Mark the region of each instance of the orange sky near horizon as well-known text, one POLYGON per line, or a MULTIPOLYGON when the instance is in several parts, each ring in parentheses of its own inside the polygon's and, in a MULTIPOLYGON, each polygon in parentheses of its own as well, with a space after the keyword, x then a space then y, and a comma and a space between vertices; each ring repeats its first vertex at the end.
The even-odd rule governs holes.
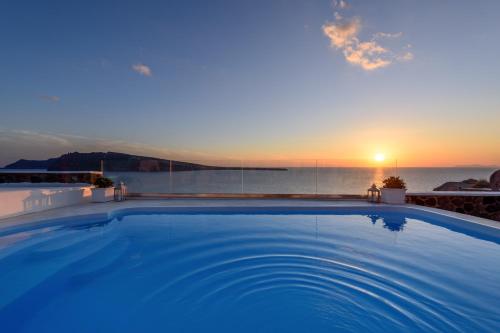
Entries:
POLYGON ((174 159, 216 165, 273 166, 302 167, 310 166, 329 167, 333 166, 346 167, 395 167, 397 162, 398 167, 444 167, 477 165, 490 166, 500 166, 500 145, 495 137, 473 133, 475 140, 470 138, 470 133, 458 133, 428 132, 424 135, 416 129, 392 129, 373 128, 358 131, 311 137, 297 137, 292 140, 273 140, 257 139, 244 145, 237 142, 207 149, 194 150, 173 148, 159 144, 153 145, 117 140, 89 138, 21 131, 0 131, 3 140, 0 140, 0 159, 3 165, 11 163, 21 158, 32 159, 44 159, 71 152, 111 151, 169 159, 174 159), (384 161, 378 161, 374 158, 376 154, 384 154, 384 161), (10 149, 15 142, 17 149, 10 149))
MULTIPOLYGON (((340 135, 322 136, 307 139, 297 138, 296 142, 256 142, 243 147, 226 147, 222 152, 223 156, 233 156, 237 159, 248 160, 265 163, 273 161, 278 164, 286 160, 295 160, 295 164, 314 164, 317 159, 320 165, 331 166, 396 166, 396 160, 399 167, 443 167, 480 165, 485 166, 500 166, 500 139, 494 135, 495 131, 488 131, 481 133, 477 131, 455 132, 453 129, 423 132, 417 128, 395 129, 386 129, 378 128, 357 131, 340 135), (378 153, 385 155, 384 162, 378 162, 373 158, 378 153)), ((213 155, 220 155, 220 151, 213 151, 213 155)))

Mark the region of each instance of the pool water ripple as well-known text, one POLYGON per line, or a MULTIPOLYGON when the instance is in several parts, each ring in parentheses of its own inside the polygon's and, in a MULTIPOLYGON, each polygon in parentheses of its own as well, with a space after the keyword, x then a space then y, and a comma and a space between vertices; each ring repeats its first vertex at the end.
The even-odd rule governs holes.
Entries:
POLYGON ((381 213, 380 219, 395 221, 390 228, 368 216, 354 213, 350 215, 188 215, 151 214, 122 216, 110 222, 90 226, 49 228, 46 233, 37 230, 0 249, 0 325, 8 332, 211 332, 500 332, 499 243, 450 230, 434 222, 432 218, 422 219, 408 218, 400 213, 381 213))
MULTIPOLYGON (((236 301, 240 302, 243 298, 262 290, 264 285, 266 291, 273 289, 288 287, 292 285, 300 289, 315 287, 334 297, 339 295, 350 296, 357 293, 360 297, 371 298, 373 303, 380 303, 377 308, 388 307, 393 311, 386 311, 386 314, 397 312, 408 320, 419 320, 413 314, 417 312, 426 312, 427 317, 434 316, 443 322, 447 322, 449 326, 456 328, 451 322, 422 303, 417 303, 412 299, 416 296, 421 299, 427 296, 411 291, 407 291, 401 286, 396 287, 386 284, 387 278, 371 271, 322 257, 313 257, 282 255, 275 255, 241 258, 215 266, 194 272, 192 278, 197 281, 196 286, 199 290, 190 290, 186 291, 198 299, 198 303, 207 302, 202 307, 212 304, 219 299, 223 299, 225 303, 231 295, 240 295, 236 301), (403 309, 414 306, 411 313, 403 309), (199 297, 207 290, 212 290, 209 294, 199 297), (209 269, 218 272, 214 274, 205 272, 209 269), (261 262, 270 260, 275 263, 267 264, 261 262), (197 276, 200 272, 204 273, 202 277, 197 276), (233 274, 227 274, 230 268, 233 274), (330 264, 325 267, 324 262, 330 264), (335 293, 330 292, 336 288, 335 293), (211 285, 207 285, 208 279, 211 285), (227 270, 222 267, 228 266, 227 270), (335 275, 335 279, 330 277, 335 275), (223 285, 220 281, 224 281, 223 285)), ((189 296, 181 294, 180 298, 189 298, 189 296)), ((427 299, 427 303, 432 303, 432 299, 427 299)), ((433 328, 427 324, 427 329, 433 328)))

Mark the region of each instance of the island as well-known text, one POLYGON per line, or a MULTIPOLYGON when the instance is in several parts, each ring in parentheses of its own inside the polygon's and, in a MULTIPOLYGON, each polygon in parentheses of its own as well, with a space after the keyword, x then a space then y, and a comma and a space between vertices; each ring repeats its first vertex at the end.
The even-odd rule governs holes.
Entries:
POLYGON ((72 152, 57 157, 44 160, 31 160, 21 159, 4 167, 4 169, 18 170, 21 169, 35 169, 51 171, 97 171, 120 172, 170 172, 187 171, 210 170, 249 170, 272 171, 287 171, 287 168, 257 167, 223 166, 218 166, 201 164, 143 156, 134 155, 116 152, 96 152, 86 153, 72 152))

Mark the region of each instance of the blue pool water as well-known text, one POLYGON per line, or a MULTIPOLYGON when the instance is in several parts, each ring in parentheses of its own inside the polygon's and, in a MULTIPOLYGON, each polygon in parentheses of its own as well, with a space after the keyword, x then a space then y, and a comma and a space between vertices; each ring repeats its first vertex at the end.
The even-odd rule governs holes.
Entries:
POLYGON ((121 216, 101 223, 49 225, 35 229, 0 234, 0 332, 341 332, 500 332, 500 249, 498 233, 464 229, 441 218, 407 212, 375 211, 368 214, 357 212, 332 213, 188 214, 139 213, 121 216))

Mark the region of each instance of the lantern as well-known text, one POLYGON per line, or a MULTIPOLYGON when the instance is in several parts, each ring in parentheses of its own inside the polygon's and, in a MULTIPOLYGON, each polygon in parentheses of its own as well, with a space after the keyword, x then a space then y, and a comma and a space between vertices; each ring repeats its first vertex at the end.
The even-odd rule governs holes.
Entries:
POLYGON ((124 183, 122 182, 120 182, 120 184, 114 188, 114 200, 117 201, 121 201, 125 200, 125 197, 127 193, 127 189, 124 183))
POLYGON ((376 203, 380 202, 381 196, 380 190, 379 190, 375 184, 371 184, 373 185, 367 190, 367 197, 369 202, 376 202, 376 203))

